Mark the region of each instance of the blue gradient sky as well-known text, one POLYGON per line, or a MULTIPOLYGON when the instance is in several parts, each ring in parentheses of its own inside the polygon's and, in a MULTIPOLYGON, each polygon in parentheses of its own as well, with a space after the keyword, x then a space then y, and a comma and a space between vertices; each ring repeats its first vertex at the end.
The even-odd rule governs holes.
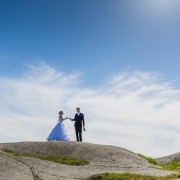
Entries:
POLYGON ((94 86, 113 73, 117 73, 126 70, 130 71, 137 70, 155 72, 161 73, 166 78, 171 80, 179 78, 180 74, 179 68, 180 64, 180 53, 179 49, 180 45, 180 38, 179 34, 180 26, 180 19, 179 2, 176 0, 155 0, 143 2, 142 0, 138 0, 134 1, 130 0, 75 0, 51 0, 0 0, 0 76, 18 76, 24 71, 24 64, 36 64, 42 61, 58 70, 66 72, 79 72, 84 73, 83 78, 84 83, 88 86, 94 86))

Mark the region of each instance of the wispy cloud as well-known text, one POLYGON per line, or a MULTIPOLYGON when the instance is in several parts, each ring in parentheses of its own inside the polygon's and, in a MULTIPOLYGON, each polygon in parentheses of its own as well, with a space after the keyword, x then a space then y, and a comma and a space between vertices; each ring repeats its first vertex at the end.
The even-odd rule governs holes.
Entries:
MULTIPOLYGON (((178 152, 180 147, 179 135, 180 123, 180 113, 179 109, 180 105, 180 90, 172 87, 169 83, 160 81, 160 75, 156 73, 138 72, 127 72, 118 74, 111 77, 106 85, 101 85, 95 89, 82 88, 81 79, 81 74, 67 74, 59 72, 44 63, 39 66, 28 65, 27 72, 20 78, 9 79, 5 77, 0 79, 1 86, 0 87, 1 100, 0 105, 0 142, 17 141, 45 140, 50 131, 57 121, 59 110, 64 110, 66 116, 74 116, 75 111, 75 107, 80 106, 82 111, 85 115, 87 132, 83 133, 84 141, 103 144, 109 144, 122 147, 138 152, 156 157, 173 153, 178 152)), ((75 140, 74 127, 72 122, 67 120, 65 123, 66 128, 72 140, 75 140)))

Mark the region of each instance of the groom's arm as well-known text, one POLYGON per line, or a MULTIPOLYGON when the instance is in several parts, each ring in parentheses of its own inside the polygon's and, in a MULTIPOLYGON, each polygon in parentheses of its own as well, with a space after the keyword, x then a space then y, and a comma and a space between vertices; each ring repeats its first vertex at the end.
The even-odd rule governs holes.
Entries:
POLYGON ((70 118, 71 121, 76 121, 76 116, 75 114, 74 119, 72 119, 70 118))
POLYGON ((84 115, 85 114, 81 114, 84 116, 82 116, 83 126, 85 126, 84 115))

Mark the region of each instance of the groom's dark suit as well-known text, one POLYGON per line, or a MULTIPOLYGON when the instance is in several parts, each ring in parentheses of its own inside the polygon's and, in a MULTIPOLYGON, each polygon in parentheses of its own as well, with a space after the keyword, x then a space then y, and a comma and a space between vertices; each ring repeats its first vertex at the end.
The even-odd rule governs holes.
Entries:
POLYGON ((78 113, 76 113, 74 119, 71 120, 74 121, 75 121, 74 127, 75 125, 76 137, 77 141, 82 141, 82 123, 83 125, 84 126, 85 126, 84 115, 85 114, 79 113, 79 116, 78 113))

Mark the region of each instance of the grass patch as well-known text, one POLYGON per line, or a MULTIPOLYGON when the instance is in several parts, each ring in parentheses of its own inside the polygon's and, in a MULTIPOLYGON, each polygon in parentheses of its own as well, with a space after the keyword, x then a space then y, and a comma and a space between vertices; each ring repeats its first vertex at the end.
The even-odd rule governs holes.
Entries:
POLYGON ((149 161, 149 163, 160 166, 161 168, 162 166, 161 170, 166 170, 171 171, 180 172, 180 162, 178 161, 172 161, 171 163, 165 164, 158 163, 156 160, 150 157, 145 156, 141 154, 138 154, 139 156, 149 161))
POLYGON ((180 175, 179 176, 177 175, 168 176, 164 177, 146 176, 138 174, 120 173, 122 174, 114 173, 102 173, 104 174, 100 174, 94 175, 87 179, 88 180, 164 180, 179 179, 180 175))
POLYGON ((172 161, 171 163, 165 164, 160 164, 161 167, 165 170, 173 171, 180 172, 180 162, 176 161, 172 161))
POLYGON ((38 155, 23 154, 12 152, 6 152, 14 156, 21 157, 30 157, 38 159, 45 160, 58 163, 69 165, 78 165, 80 166, 89 164, 89 162, 85 160, 82 160, 69 157, 59 156, 54 156, 38 155))
POLYGON ((154 159, 150 157, 145 156, 141 154, 138 154, 139 156, 147 160, 148 160, 149 163, 156 165, 158 165, 158 162, 154 159))

